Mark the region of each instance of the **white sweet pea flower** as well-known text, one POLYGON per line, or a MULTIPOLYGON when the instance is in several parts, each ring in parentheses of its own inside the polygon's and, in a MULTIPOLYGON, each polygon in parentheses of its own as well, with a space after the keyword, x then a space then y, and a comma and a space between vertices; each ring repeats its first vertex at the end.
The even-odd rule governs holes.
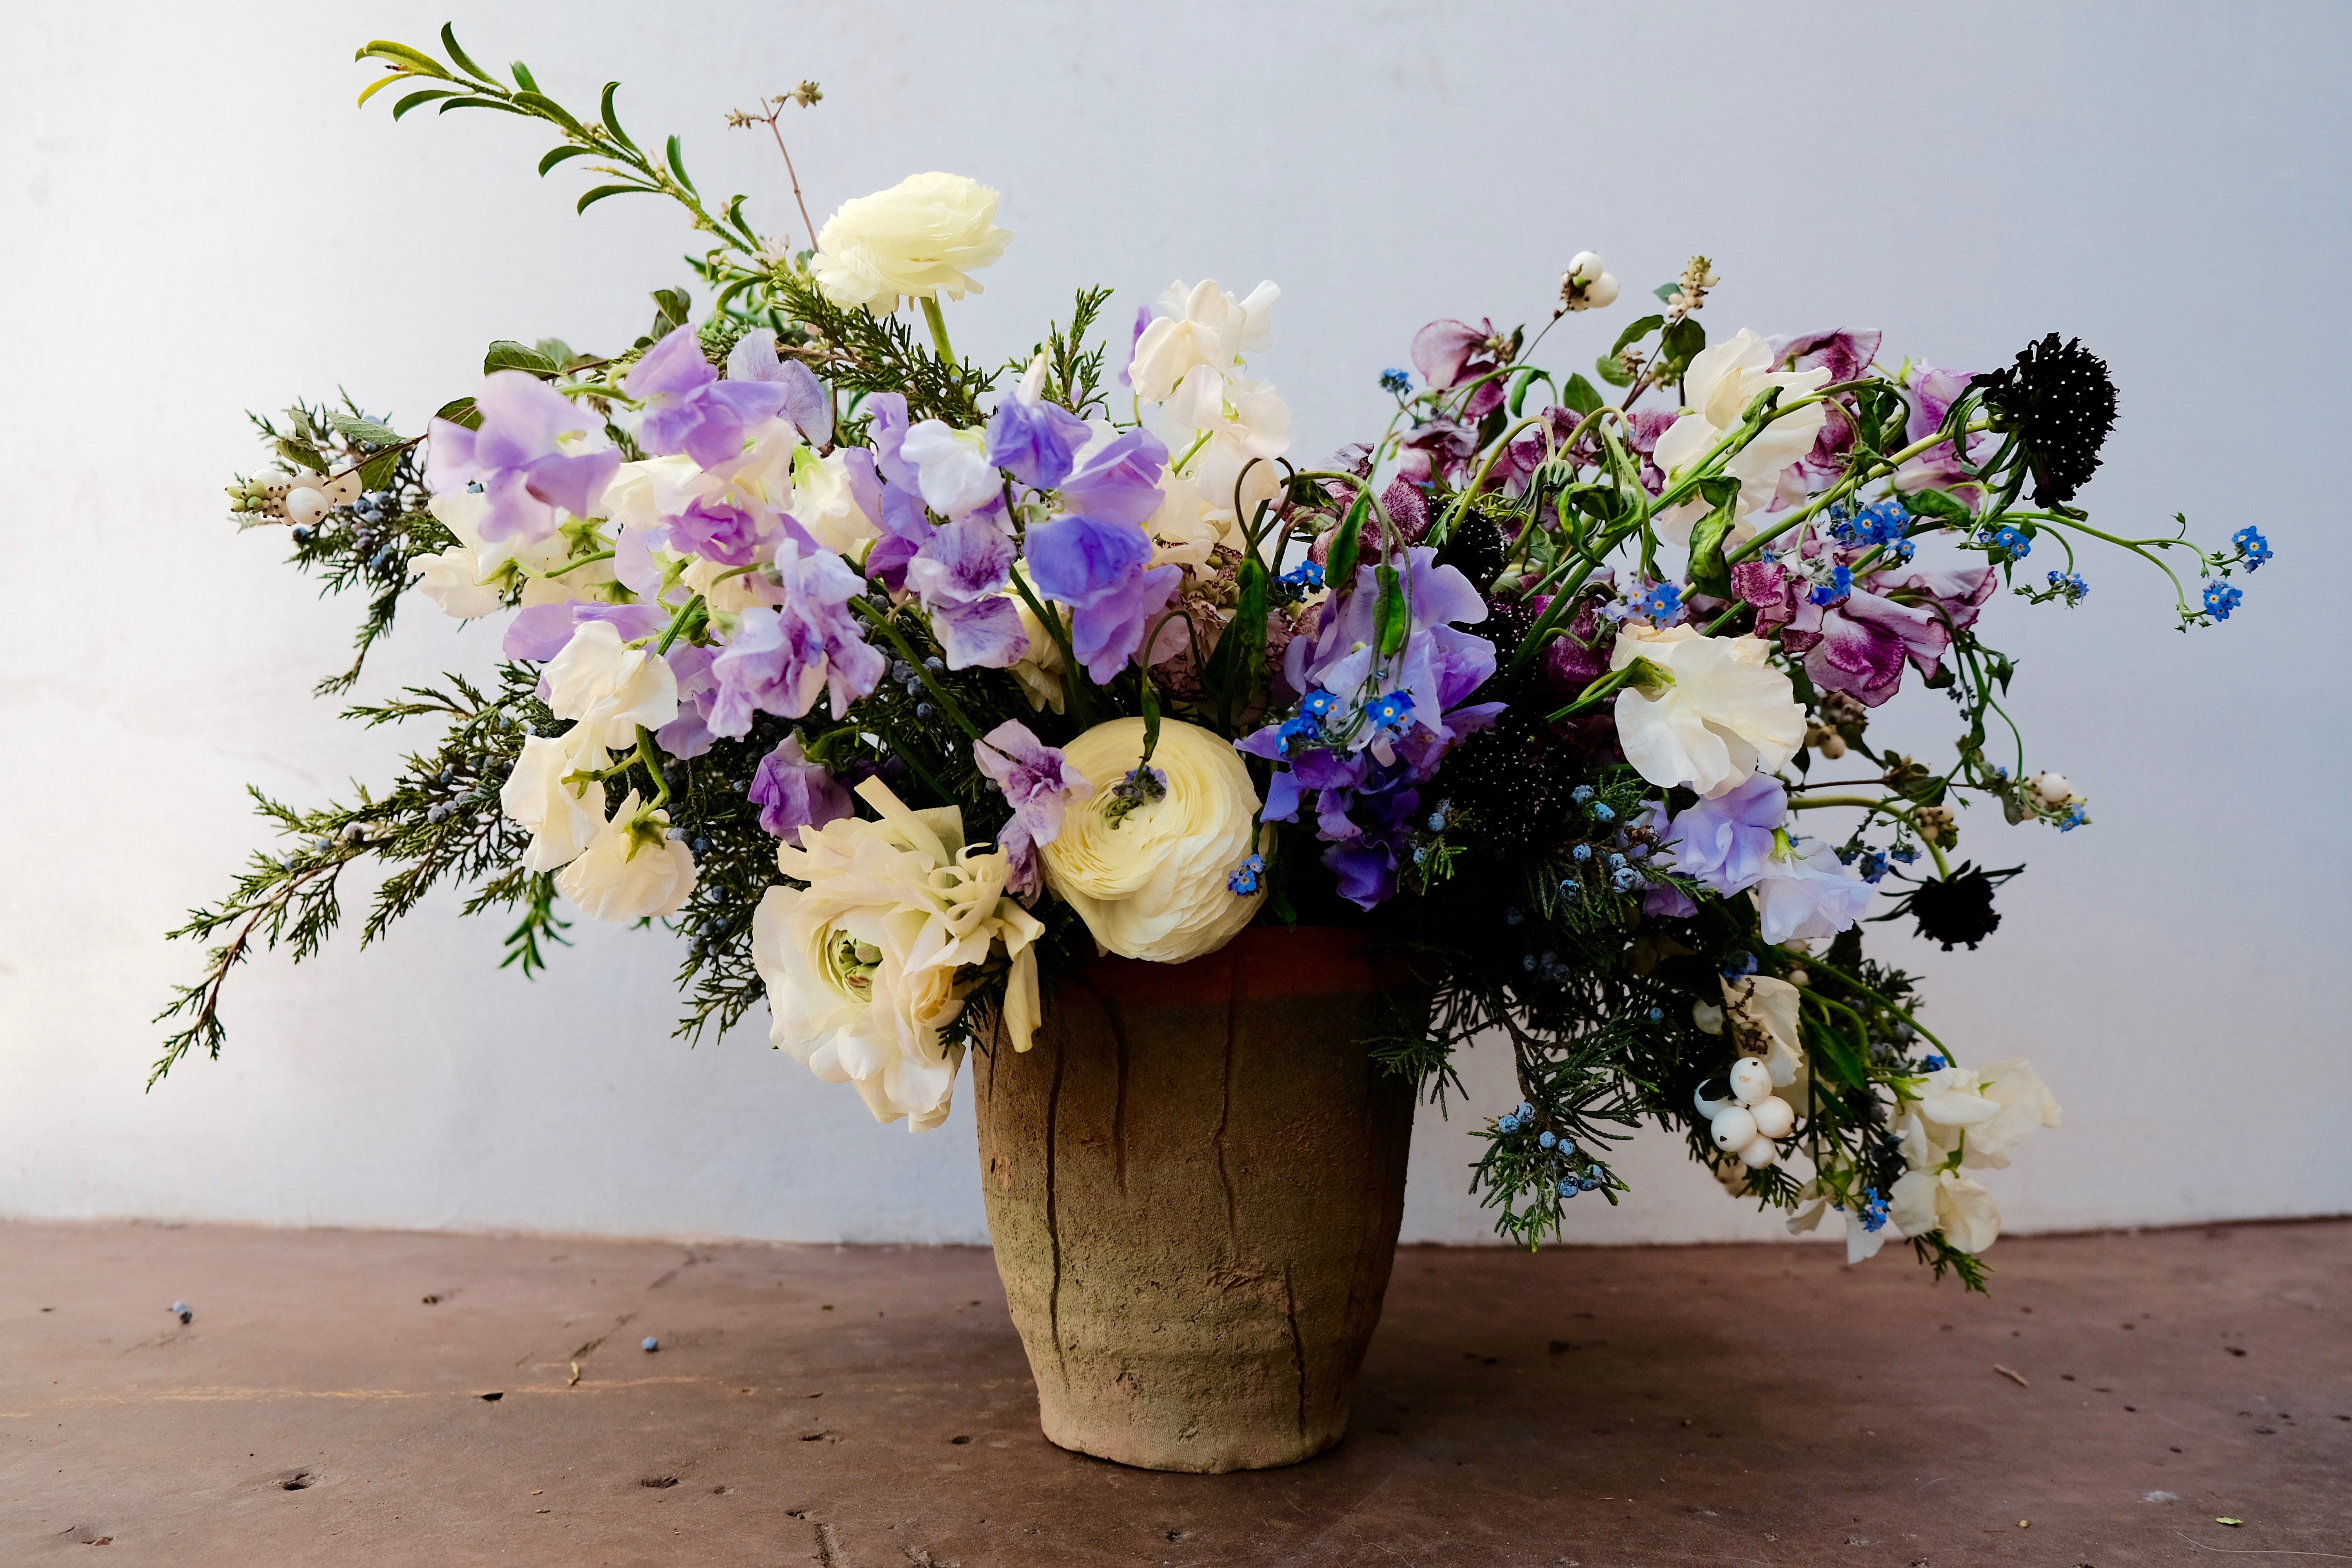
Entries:
POLYGON ((1891 1215, 1873 1229, 1866 1215, 1850 1207, 1830 1205, 1825 1196, 1817 1196, 1785 1223, 1791 1236, 1807 1234, 1817 1228, 1825 1212, 1835 1212, 1843 1221, 1849 1268, 1876 1256, 1889 1236, 1895 1233, 1891 1215))
POLYGON ((556 888, 590 918, 607 923, 632 923, 641 919, 667 917, 679 910, 698 876, 692 855, 684 843, 669 837, 667 812, 659 810, 640 816, 640 795, 632 790, 607 822, 597 830, 580 855, 556 874, 556 888))
POLYGON ((994 225, 998 192, 962 176, 933 172, 912 175, 890 189, 845 203, 820 229, 811 271, 827 298, 844 308, 894 310, 901 299, 960 298, 984 290, 969 274, 997 260, 1013 236, 994 225))
POLYGON ((1270 342, 1272 309, 1281 294, 1276 284, 1264 281, 1242 301, 1206 278, 1195 286, 1176 280, 1153 303, 1156 318, 1137 340, 1128 373, 1138 397, 1147 402, 1169 401, 1194 369, 1207 369, 1219 377, 1228 376, 1244 354, 1270 342))
POLYGON ((982 507, 1001 493, 1003 479, 988 458, 988 439, 984 428, 957 429, 938 419, 926 419, 913 424, 905 434, 901 455, 919 468, 919 487, 928 508, 941 515, 955 519, 982 507))
MULTIPOLYGON (((1021 683, 1023 694, 1033 709, 1061 713, 1065 709, 1064 660, 1055 634, 1019 595, 1008 588, 1006 596, 1012 597, 1028 647, 1009 670, 1021 683)), ((1067 630, 1067 613, 1048 604, 1048 612, 1062 619, 1065 636, 1067 630)), ((1023 569, 1016 564, 1016 574, 1023 569)))
MULTIPOLYGON (((1694 355, 1683 383, 1691 408, 1659 437, 1653 458, 1671 481, 1697 462, 1738 425, 1750 402, 1769 388, 1780 387, 1783 406, 1828 384, 1831 370, 1773 371, 1770 344, 1749 330, 1742 329, 1735 337, 1694 355)), ((1811 451, 1827 417, 1825 405, 1817 403, 1771 421, 1721 469, 1741 482, 1737 515, 1742 516, 1771 500, 1784 468, 1811 451)), ((1691 525, 1708 510, 1703 500, 1693 500, 1659 516, 1658 532, 1675 543, 1687 543, 1691 525)))
POLYGON ((478 526, 489 510, 488 496, 459 488, 434 495, 427 509, 475 557, 478 583, 488 583, 501 576, 510 563, 527 574, 537 574, 562 566, 571 555, 571 541, 562 530, 540 539, 529 540, 512 536, 495 542, 484 542, 478 526))
POLYGON ((532 737, 525 741, 522 752, 499 796, 503 813, 535 836, 521 859, 525 868, 537 873, 556 869, 577 858, 604 826, 603 785, 590 779, 572 785, 564 782, 571 773, 602 769, 606 754, 600 749, 590 751, 573 739, 583 731, 577 728, 561 737, 532 737))
POLYGON ((865 545, 881 535, 880 524, 859 509, 842 451, 837 450, 822 458, 803 447, 796 452, 793 465, 791 514, 819 544, 855 560, 865 545))
POLYGON ((1723 1008, 1718 1016, 1718 1027, 1727 1027, 1736 1051, 1765 1059, 1775 1089, 1796 1088, 1792 1100, 1801 1105, 1807 1098, 1801 1082, 1806 1068, 1799 1026, 1800 1004, 1798 988, 1787 981, 1758 973, 1736 980, 1722 978, 1723 1008))
POLYGON ((851 817, 799 829, 799 846, 779 848, 783 874, 807 886, 770 888, 754 916, 752 955, 772 999, 772 1040, 825 1081, 853 1083, 878 1121, 908 1118, 912 1131, 930 1130, 944 1121, 964 1047, 941 1037, 964 1009, 958 971, 1000 957, 1011 963, 1002 1037, 1017 1049, 1027 1049, 1040 1016, 1033 944, 1045 929, 1006 893, 1011 861, 1002 849, 981 853, 965 845, 957 807, 911 811, 878 779, 868 779, 856 792, 881 814, 880 821, 851 817))
POLYGON ((1270 461, 1288 449, 1292 437, 1291 412, 1271 384, 1247 376, 1243 356, 1270 342, 1272 309, 1281 290, 1264 281, 1245 300, 1237 300, 1211 279, 1192 286, 1178 280, 1154 302, 1155 319, 1139 338, 1128 372, 1139 401, 1159 405, 1146 422, 1168 448, 1179 474, 1196 482, 1208 520, 1221 524, 1233 510, 1236 483, 1244 485, 1241 504, 1244 513, 1277 492, 1280 480, 1270 461))
POLYGON ((2008 1058, 1977 1069, 1982 1081, 1981 1097, 2000 1108, 1995 1115, 1973 1124, 1967 1133, 1963 1165, 2004 1168, 2010 1163, 2005 1152, 2045 1128, 2056 1131, 2062 1125, 2063 1110, 2036 1072, 2023 1058, 2008 1058))
POLYGON ((504 607, 504 597, 499 590, 482 584, 479 562, 474 549, 461 544, 416 561, 422 574, 416 587, 446 615, 462 620, 486 616, 504 607))
POLYGON ((635 746, 638 726, 656 730, 677 717, 677 685, 668 663, 647 647, 624 647, 618 630, 607 621, 586 621, 577 627, 562 650, 543 668, 549 703, 558 718, 575 721, 583 746, 591 740, 611 751, 635 746))
POLYGON ((1940 1229, 1955 1250, 1979 1255, 1992 1245, 2000 1232, 2000 1216, 1990 1192, 1979 1183, 1948 1171, 1914 1171, 1897 1179, 1888 1195, 1889 1216, 1894 1227, 1906 1238, 1940 1229))
POLYGON ((1771 771, 1786 763, 1801 744, 1806 724, 1788 676, 1769 663, 1769 645, 1753 636, 1713 639, 1686 626, 1661 629, 1636 624, 1622 629, 1612 650, 1611 668, 1621 670, 1641 658, 1666 678, 1648 687, 1627 687, 1616 698, 1616 724, 1625 758, 1647 780, 1666 788, 1687 785, 1708 798, 1727 793, 1758 771, 1771 771))

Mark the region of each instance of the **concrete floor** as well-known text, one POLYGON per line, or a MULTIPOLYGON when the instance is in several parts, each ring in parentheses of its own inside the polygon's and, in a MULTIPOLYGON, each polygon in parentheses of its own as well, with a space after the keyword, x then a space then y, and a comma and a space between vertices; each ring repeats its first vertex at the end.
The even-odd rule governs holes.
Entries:
POLYGON ((986 1251, 667 1244, 110 1224, 0 1226, 0 1563, 732 1564, 915 1565, 1464 1563, 2093 1564, 2207 1562, 2217 1553, 2352 1561, 2352 1221, 2002 1241, 1991 1300, 1969 1299, 1892 1254, 1851 1272, 1827 1247, 1404 1251, 1341 1448, 1293 1469, 1213 1478, 1137 1472, 1051 1448, 1038 1435, 1024 1363, 986 1251))

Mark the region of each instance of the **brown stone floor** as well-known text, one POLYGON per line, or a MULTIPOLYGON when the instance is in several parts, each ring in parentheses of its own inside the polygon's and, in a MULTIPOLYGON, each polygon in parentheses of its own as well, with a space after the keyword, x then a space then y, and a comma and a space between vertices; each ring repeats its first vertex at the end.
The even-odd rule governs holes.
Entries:
POLYGON ((1222 1477, 1147 1474, 1060 1452, 1043 1442, 989 1254, 972 1249, 719 1246, 111 1224, 0 1226, 0 1563, 344 1564, 2085 1564, 2352 1558, 2352 1221, 2003 1240, 1991 1300, 1968 1299, 1891 1254, 1851 1273, 1827 1247, 1559 1248, 1532 1258, 1503 1251, 1405 1248, 1341 1447, 1295 1469, 1222 1477))

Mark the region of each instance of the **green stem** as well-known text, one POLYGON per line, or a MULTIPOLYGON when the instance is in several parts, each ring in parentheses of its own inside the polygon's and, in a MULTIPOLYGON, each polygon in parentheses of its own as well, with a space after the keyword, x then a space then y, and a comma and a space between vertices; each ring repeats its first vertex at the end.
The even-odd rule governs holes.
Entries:
POLYGON ((657 750, 653 734, 641 724, 637 729, 637 744, 635 760, 642 762, 651 774, 656 785, 656 794, 646 809, 657 809, 667 805, 670 797, 670 789, 657 759, 657 750))
POLYGON ((1917 1020, 1916 1016, 1859 979, 1826 963, 1809 955, 1803 962, 1809 967, 1820 970, 1893 1012, 1936 1047, 1948 1061, 1957 1062, 1953 1054, 1935 1034, 1917 1020))
POLYGON ((581 558, 557 570, 544 574, 548 580, 560 577, 582 567, 599 562, 614 559, 616 552, 606 551, 581 558))
POLYGON ((663 635, 654 651, 657 656, 666 654, 683 630, 691 616, 705 604, 703 595, 696 593, 679 610, 663 635))
POLYGON ((954 367, 958 362, 951 347, 940 307, 935 295, 920 297, 919 302, 940 360, 948 366, 954 367))

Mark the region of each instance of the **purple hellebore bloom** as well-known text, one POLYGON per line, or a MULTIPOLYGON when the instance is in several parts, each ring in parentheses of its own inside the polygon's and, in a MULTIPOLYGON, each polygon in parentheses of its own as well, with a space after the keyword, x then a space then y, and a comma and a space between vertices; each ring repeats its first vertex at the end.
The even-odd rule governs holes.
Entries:
POLYGON ((640 444, 650 453, 664 455, 683 453, 706 470, 741 457, 749 430, 782 411, 784 390, 774 383, 720 381, 705 356, 698 335, 691 326, 681 326, 664 337, 626 374, 622 386, 630 397, 648 402, 639 431, 640 444))
POLYGON ((728 377, 734 382, 774 384, 782 395, 782 413, 813 446, 830 441, 835 426, 833 395, 799 359, 780 359, 775 351, 775 333, 763 327, 746 335, 730 353, 728 363, 728 377))
POLYGON ((667 657, 677 690, 677 716, 656 732, 656 742, 666 755, 688 761, 706 753, 715 739, 707 722, 717 691, 717 679, 711 668, 716 650, 682 642, 673 647, 667 657))
POLYGON ((904 585, 921 598, 950 668, 1011 667, 1028 651, 1029 642, 1013 601, 1004 595, 1014 558, 1013 544, 986 519, 971 518, 941 526, 906 563, 904 585))
POLYGON ((502 656, 509 659, 543 663, 553 658, 568 644, 577 626, 594 620, 614 624, 623 642, 632 642, 658 633, 671 618, 660 606, 648 604, 616 605, 597 601, 575 599, 528 606, 520 611, 508 628, 502 645, 502 656))
POLYGON ((1076 455, 1075 465, 1060 486, 1066 507, 1100 520, 1143 524, 1158 510, 1162 499, 1159 482, 1170 458, 1165 446, 1146 430, 1133 429, 1076 455))
POLYGON ((1134 524, 1074 514, 1031 526, 1025 533, 1028 579, 1040 594, 1071 609, 1071 649, 1097 684, 1109 683, 1140 647, 1150 618, 1163 609, 1179 587, 1183 568, 1172 564, 1145 571, 1153 552, 1150 539, 1134 524))
POLYGON ((1092 797, 1093 784, 1068 762, 1061 749, 1045 746, 1027 727, 1017 721, 1006 721, 973 744, 974 761, 1013 806, 1013 815, 997 839, 1013 867, 1008 886, 1025 901, 1034 900, 1043 887, 1036 848, 1057 838, 1067 805, 1092 797))
POLYGON ((714 659, 712 669, 719 684, 708 721, 712 732, 736 739, 748 732, 755 710, 797 720, 807 713, 821 691, 829 691, 833 714, 845 715, 850 704, 871 691, 887 668, 887 659, 866 643, 848 600, 864 590, 864 581, 836 555, 822 550, 806 553, 788 536, 779 542, 776 565, 781 581, 781 604, 773 608, 755 605, 742 611, 735 637, 714 659))
POLYGON ((1056 489, 1070 474, 1074 458, 1094 433, 1085 421, 1056 404, 1044 400, 1029 401, 1015 394, 1001 404, 988 424, 989 462, 1013 474, 1022 484, 1039 489, 1056 489))
MULTIPOLYGON (((1757 609, 1757 631, 1761 636, 1779 626, 1781 647, 1804 656, 1808 677, 1821 689, 1845 692, 1869 707, 1881 706, 1899 689, 1906 659, 1925 676, 1934 675, 1956 629, 1970 626, 1998 584, 1996 567, 1942 569, 1907 567, 1854 582, 1848 596, 1828 606, 1811 603, 1804 580, 1778 563, 1743 563, 1734 569, 1735 590, 1757 609)), ((1821 553, 1819 541, 1807 544, 1807 555, 1821 553)))
POLYGON ((1854 925, 1867 908, 1875 889, 1839 861, 1832 846, 1816 839, 1786 857, 1769 857, 1756 889, 1761 940, 1771 946, 1797 939, 1828 938, 1854 925))
POLYGON ((484 541, 543 540, 557 531, 559 509, 576 517, 592 514, 620 463, 620 452, 611 447, 567 454, 560 445, 563 436, 594 429, 593 423, 560 393, 522 371, 499 371, 487 377, 474 402, 482 420, 478 431, 437 417, 430 423, 426 483, 437 494, 479 481, 489 503, 478 527, 484 541))
POLYGON ((807 761, 796 730, 760 760, 746 797, 760 807, 759 819, 761 829, 779 838, 792 838, 803 826, 818 828, 855 815, 852 795, 824 765, 807 761))
POLYGON ((1785 787, 1769 774, 1757 773, 1719 797, 1704 799, 1675 817, 1661 837, 1671 847, 1671 869, 1727 897, 1754 885, 1765 875, 1774 846, 1774 833, 1788 818, 1785 787))

